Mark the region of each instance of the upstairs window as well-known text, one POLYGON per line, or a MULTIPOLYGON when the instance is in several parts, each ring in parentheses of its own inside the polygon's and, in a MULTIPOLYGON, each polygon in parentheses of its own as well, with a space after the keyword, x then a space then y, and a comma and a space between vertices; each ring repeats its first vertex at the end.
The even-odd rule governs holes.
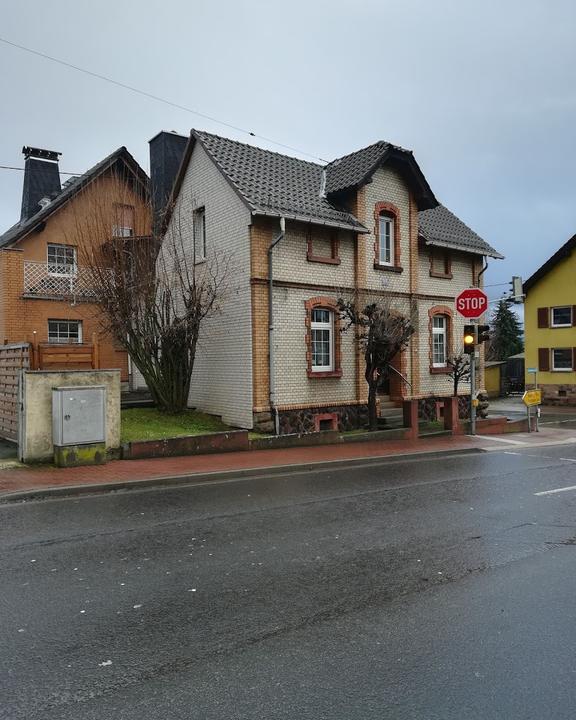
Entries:
POLYGON ((202 207, 194 211, 193 218, 194 262, 200 262, 206 260, 206 233, 205 208, 202 207))
POLYGON ((394 244, 395 240, 394 235, 395 230, 394 225, 394 217, 386 213, 382 213, 379 217, 379 248, 378 261, 380 265, 386 265, 390 266, 394 264, 394 244))
POLYGON ((117 204, 114 209, 115 213, 114 224, 112 228, 112 233, 113 237, 130 237, 134 236, 134 205, 117 204))
POLYGON ((447 364, 447 328, 448 324, 446 315, 435 315, 432 319, 432 367, 445 367, 447 364))
POLYGON ((51 243, 47 245, 47 257, 48 273, 55 275, 68 275, 75 274, 77 269, 76 254, 76 247, 62 244, 53 244, 51 243))
POLYGON ((561 307, 555 307, 551 308, 551 327, 555 328, 562 327, 572 327, 572 306, 563 306, 561 307))
POLYGON ((452 278, 451 265, 451 257, 449 251, 438 249, 432 249, 430 257, 430 276, 439 278, 450 279, 452 278))
POLYGON ((329 310, 321 308, 314 308, 311 314, 311 336, 312 372, 328 372, 334 370, 334 361, 333 330, 334 326, 333 313, 329 310))
POLYGON ((307 261, 312 262, 340 265, 339 250, 339 242, 338 235, 336 231, 316 226, 309 228, 307 234, 307 261))
POLYGON ((401 264, 401 251, 400 212, 397 206, 387 201, 376 202, 374 209, 374 218, 375 222, 374 229, 375 244, 374 269, 398 273, 403 271, 401 264))

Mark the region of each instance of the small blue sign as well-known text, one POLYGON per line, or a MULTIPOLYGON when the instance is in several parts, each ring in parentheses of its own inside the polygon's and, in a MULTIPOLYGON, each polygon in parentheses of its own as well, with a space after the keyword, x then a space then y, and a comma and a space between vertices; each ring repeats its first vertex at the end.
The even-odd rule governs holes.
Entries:
POLYGON ((527 372, 530 373, 534 373, 538 372, 537 368, 527 368, 527 372))

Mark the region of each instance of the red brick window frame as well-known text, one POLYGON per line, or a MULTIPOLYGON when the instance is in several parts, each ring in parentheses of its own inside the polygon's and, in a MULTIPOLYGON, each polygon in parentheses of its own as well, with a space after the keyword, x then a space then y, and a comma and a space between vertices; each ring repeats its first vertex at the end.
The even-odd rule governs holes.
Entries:
POLYGON ((309 228, 307 232, 307 261, 312 262, 336 265, 340 265, 339 250, 339 240, 337 231, 324 228, 309 228), (320 239, 327 240, 330 247, 330 252, 326 254, 326 247, 323 247, 318 253, 318 247, 320 239), (314 241, 316 237, 316 252, 314 241))
POLYGON ((428 313, 429 317, 429 368, 430 374, 445 374, 450 373, 450 368, 447 362, 452 353, 453 343, 453 312, 448 306, 438 305, 429 309, 428 313), (440 366, 434 364, 434 317, 443 317, 445 320, 444 335, 445 333, 445 354, 446 364, 440 366))
POLYGON ((337 378, 342 377, 341 356, 341 344, 340 317, 337 305, 333 299, 322 296, 318 296, 305 301, 306 317, 306 348, 307 374, 309 378, 337 378), (323 370, 313 369, 312 326, 313 310, 326 310, 330 313, 331 323, 331 347, 330 349, 332 357, 331 369, 327 370, 323 370))
POLYGON ((448 250, 441 248, 430 248, 430 277, 445 279, 452 279, 453 277, 451 265, 451 255, 448 250))
POLYGON ((396 205, 389 202, 379 202, 375 204, 374 213, 374 234, 375 238, 374 249, 374 268, 380 270, 399 273, 403 271, 400 261, 400 239, 401 235, 400 218, 400 212, 396 205), (381 254, 381 244, 384 240, 381 237, 381 219, 391 220, 391 254, 389 263, 382 261, 381 254))

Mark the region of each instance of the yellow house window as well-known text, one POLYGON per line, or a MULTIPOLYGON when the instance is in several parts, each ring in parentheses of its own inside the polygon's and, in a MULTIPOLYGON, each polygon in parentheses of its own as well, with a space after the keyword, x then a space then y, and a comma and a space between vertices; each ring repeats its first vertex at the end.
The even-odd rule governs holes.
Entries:
POLYGON ((573 370, 573 352, 572 348, 552 349, 552 367, 553 371, 568 372, 573 370))
POLYGON ((572 306, 562 306, 560 307, 551 307, 551 327, 555 328, 560 327, 572 327, 572 306))

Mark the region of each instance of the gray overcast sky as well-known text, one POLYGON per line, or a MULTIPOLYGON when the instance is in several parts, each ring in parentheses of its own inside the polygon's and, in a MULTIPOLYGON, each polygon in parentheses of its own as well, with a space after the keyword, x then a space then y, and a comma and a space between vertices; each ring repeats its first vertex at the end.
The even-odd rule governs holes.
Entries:
MULTIPOLYGON (((514 274, 529 275, 576 231, 576 3, 572 0, 295 0, 280 3, 273 0, 169 1, 103 0, 87 3, 76 0, 0 0, 1 36, 300 149, 329 160, 381 139, 412 149, 437 197, 507 258, 491 264, 487 283, 505 282, 514 274)), ((184 132, 196 127, 279 150, 274 146, 63 67, 0 43, 1 165, 23 166, 22 146, 27 144, 62 151, 61 169, 81 173, 120 145, 125 145, 148 171, 148 140, 161 129, 184 132)), ((0 232, 19 218, 22 173, 0 170, 0 232)), ((493 297, 505 288, 492 288, 493 297)))

